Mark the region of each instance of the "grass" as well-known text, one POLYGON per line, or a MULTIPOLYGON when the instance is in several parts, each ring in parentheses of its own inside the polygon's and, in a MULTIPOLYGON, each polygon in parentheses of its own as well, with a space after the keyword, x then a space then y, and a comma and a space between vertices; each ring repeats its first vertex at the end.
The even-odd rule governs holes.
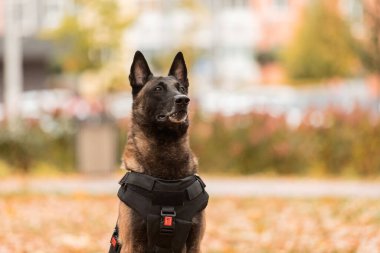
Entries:
MULTIPOLYGON (((207 211, 207 229, 203 243, 204 253, 245 253, 258 252, 262 253, 279 252, 299 253, 316 252, 369 252, 373 253, 380 252, 380 201, 361 199, 294 199, 272 198, 211 198, 207 211)), ((0 200, 0 225, 2 233, 0 233, 0 253, 32 252, 37 253, 52 252, 56 253, 107 252, 110 238, 117 216, 118 201, 116 197, 110 196, 92 196, 78 194, 69 196, 53 195, 14 195, 2 196, 0 200)))

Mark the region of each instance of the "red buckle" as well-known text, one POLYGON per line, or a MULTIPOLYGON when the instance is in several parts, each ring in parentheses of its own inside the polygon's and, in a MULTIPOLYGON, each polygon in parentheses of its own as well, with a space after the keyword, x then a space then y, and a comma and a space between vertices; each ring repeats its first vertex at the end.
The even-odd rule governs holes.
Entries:
POLYGON ((116 247, 117 243, 117 241, 115 237, 112 237, 111 239, 111 243, 114 248, 116 247))
POLYGON ((164 216, 164 221, 163 225, 166 226, 167 226, 171 227, 173 224, 173 219, 171 218, 174 218, 170 216, 166 216, 165 218, 164 216))

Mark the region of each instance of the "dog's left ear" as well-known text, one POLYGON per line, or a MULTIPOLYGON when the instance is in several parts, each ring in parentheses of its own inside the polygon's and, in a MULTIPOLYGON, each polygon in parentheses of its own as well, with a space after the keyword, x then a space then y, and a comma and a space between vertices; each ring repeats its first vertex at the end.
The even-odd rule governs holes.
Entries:
POLYGON ((183 84, 187 86, 189 85, 187 75, 187 70, 184 58, 182 52, 178 52, 174 59, 172 64, 168 75, 170 76, 174 76, 177 79, 183 84))

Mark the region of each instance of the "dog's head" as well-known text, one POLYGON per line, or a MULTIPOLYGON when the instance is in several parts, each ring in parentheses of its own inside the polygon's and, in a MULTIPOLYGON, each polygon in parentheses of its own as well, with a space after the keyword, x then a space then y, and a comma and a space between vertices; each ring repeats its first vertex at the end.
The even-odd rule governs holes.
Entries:
POLYGON ((152 74, 146 60, 141 52, 136 51, 131 68, 129 79, 132 87, 133 103, 133 121, 151 134, 168 134, 172 136, 185 135, 189 124, 188 117, 188 106, 190 99, 187 97, 189 84, 187 76, 187 70, 182 52, 177 53, 171 66, 168 76, 164 77, 157 77, 152 74))

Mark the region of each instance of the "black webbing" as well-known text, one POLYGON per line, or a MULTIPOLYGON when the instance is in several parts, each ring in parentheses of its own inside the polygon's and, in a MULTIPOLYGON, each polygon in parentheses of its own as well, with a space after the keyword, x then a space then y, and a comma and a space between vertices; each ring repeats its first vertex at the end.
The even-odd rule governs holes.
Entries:
POLYGON ((119 183, 124 187, 128 185, 132 188, 131 189, 147 197, 152 199, 154 205, 173 205, 175 206, 182 205, 184 200, 191 200, 195 198, 204 191, 205 183, 197 176, 190 176, 180 180, 163 180, 152 177, 148 175, 143 174, 134 172, 129 172, 121 179, 119 183))
POLYGON ((201 193, 203 192, 203 188, 201 184, 197 179, 195 182, 186 189, 188 199, 191 200, 195 198, 201 193))

